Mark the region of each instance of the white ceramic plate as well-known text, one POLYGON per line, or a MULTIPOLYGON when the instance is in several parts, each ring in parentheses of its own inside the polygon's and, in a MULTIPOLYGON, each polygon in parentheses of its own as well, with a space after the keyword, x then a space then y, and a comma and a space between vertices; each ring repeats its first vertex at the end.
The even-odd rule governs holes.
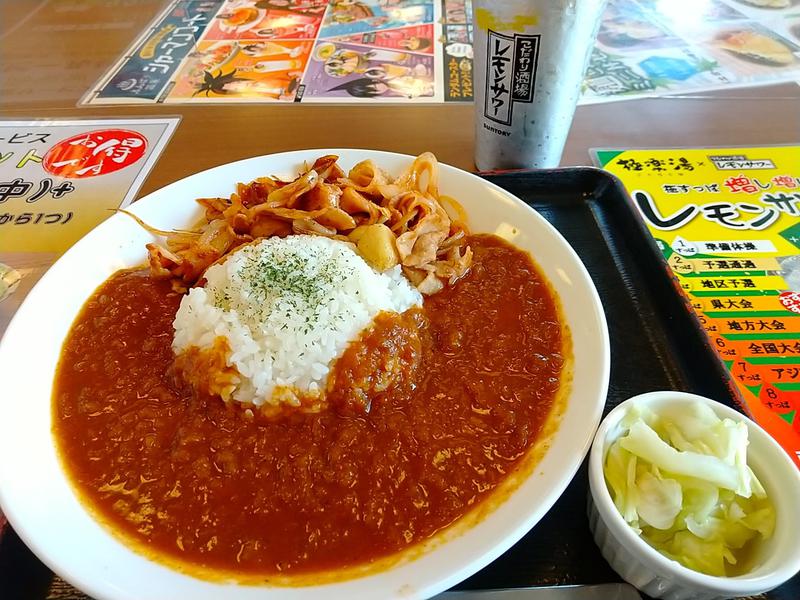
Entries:
MULTIPOLYGON (((531 253, 557 291, 573 337, 574 380, 562 422, 549 450, 524 482, 493 512, 466 532, 434 548, 417 559, 373 575, 323 586, 299 588, 261 588, 207 582, 184 575, 147 559, 122 544, 84 510, 61 469, 51 433, 51 386, 63 339, 87 297, 117 269, 141 264, 145 259, 145 244, 154 239, 128 217, 118 214, 108 219, 71 248, 38 283, 16 314, 0 344, 0 504, 18 534, 43 562, 71 583, 96 598, 143 600, 168 597, 198 600, 271 598, 285 600, 311 599, 424 598, 447 589, 491 562, 529 531, 561 495, 586 454, 600 418, 607 391, 610 357, 607 327, 600 300, 586 269, 570 246, 546 220, 508 192, 469 173, 442 164, 439 190, 460 200, 467 211, 473 231, 496 233, 531 253)), ((196 197, 229 196, 236 183, 265 175, 294 176, 304 163, 324 154, 338 154, 345 169, 368 157, 394 175, 410 164, 412 157, 376 151, 324 149, 293 152, 253 158, 210 169, 174 183, 136 202, 131 210, 153 226, 164 229, 187 227, 200 216, 196 197)))

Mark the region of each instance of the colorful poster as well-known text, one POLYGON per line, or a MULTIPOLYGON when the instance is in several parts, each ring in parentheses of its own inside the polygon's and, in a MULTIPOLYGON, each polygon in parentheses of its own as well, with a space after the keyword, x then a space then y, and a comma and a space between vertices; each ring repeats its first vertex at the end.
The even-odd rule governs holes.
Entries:
POLYGON ((226 3, 213 19, 203 39, 208 40, 235 40, 250 39, 254 40, 315 39, 322 22, 322 17, 318 14, 307 14, 285 10, 258 8, 265 3, 258 2, 251 4, 234 0, 226 3))
POLYGON ((449 101, 469 101, 473 99, 473 50, 471 40, 471 25, 446 25, 445 30, 444 61, 445 79, 445 99, 449 101))
POLYGON ((742 22, 728 25, 707 34, 698 41, 698 45, 725 68, 738 74, 740 80, 751 79, 756 80, 760 75, 769 76, 785 71, 795 73, 800 65, 800 46, 784 38, 759 23, 742 22))
POLYGON ((332 41, 363 45, 380 48, 388 48, 402 51, 419 52, 433 55, 435 35, 433 23, 423 25, 404 27, 379 31, 375 31, 354 35, 332 38, 332 41))
POLYGON ((374 48, 327 41, 321 41, 315 46, 304 80, 302 94, 303 100, 345 98, 349 97, 392 100, 403 99, 431 98, 435 95, 433 58, 429 55, 388 49, 374 48))
POLYGON ((312 48, 312 42, 295 40, 231 41, 200 42, 179 71, 175 84, 165 102, 183 102, 208 98, 242 99, 265 98, 290 101, 294 100, 312 48))
POLYGON ((800 9, 800 0, 730 0, 731 4, 737 7, 752 17, 775 15, 777 14, 790 12, 795 13, 800 9))
POLYGON ((111 76, 104 79, 94 96, 94 103, 113 102, 152 102, 159 98, 185 56, 190 53, 212 19, 222 5, 222 0, 206 0, 191 2, 176 3, 168 7, 153 26, 146 31, 129 54, 124 57, 111 76))
POLYGON ((666 7, 658 0, 635 0, 647 14, 666 23, 670 29, 695 26, 714 21, 730 21, 748 18, 731 5, 725 4, 719 0, 705 0, 692 7, 693 9, 692 18, 687 18, 687 11, 685 6, 681 6, 675 3, 670 3, 666 7))
POLYGON ((800 467, 800 146, 739 148, 631 150, 596 150, 597 164, 622 179, 691 306, 695 310, 711 344, 729 370, 746 412, 779 442, 800 467))
POLYGON ((444 0, 443 5, 443 22, 450 24, 472 24, 473 20, 472 5, 472 0, 444 0))
POLYGON ((647 18, 641 8, 631 0, 618 0, 609 4, 600 24, 597 36, 597 45, 600 49, 612 52, 625 51, 625 52, 657 49, 685 45, 684 41, 656 22, 647 18))
POLYGON ((602 97, 632 97, 678 90, 686 86, 714 87, 732 83, 735 77, 733 73, 721 67, 718 62, 704 57, 691 48, 685 47, 665 48, 649 53, 630 55, 612 54, 596 48, 592 54, 585 75, 585 83, 584 102, 589 96, 602 97))
POLYGON ((794 0, 753 0, 752 4, 742 0, 710 0, 689 5, 651 0, 610 0, 602 21, 585 79, 585 90, 581 100, 583 104, 628 98, 634 98, 800 80, 800 28, 792 29, 794 21, 800 22, 800 4, 794 0))
POLYGON ((430 23, 434 22, 434 5, 433 0, 385 0, 347 1, 333 0, 326 15, 320 37, 325 39, 362 33, 430 23))
POLYGON ((473 33, 471 0, 445 0, 443 7, 443 39, 444 89, 444 96, 446 101, 473 101, 473 62, 472 37, 473 33))
MULTIPOLYGON (((81 103, 288 102, 335 102, 342 103, 469 102, 473 99, 472 0, 173 0, 115 65, 84 97, 81 103), (376 52, 383 50, 411 53, 410 61, 424 66, 429 72, 402 75, 412 79, 347 75, 343 81, 329 81, 330 65, 310 57, 362 46, 376 52), (239 49, 269 42, 294 48, 306 42, 297 56, 283 56, 270 50, 254 64, 239 49)), ((800 0, 707 0, 691 3, 650 0, 609 0, 585 74, 581 104, 800 80, 800 0)))
POLYGON ((0 262, 18 271, 22 278, 18 289, 0 304, 0 335, 27 291, 57 257, 95 226, 113 214, 113 210, 130 203, 170 138, 178 122, 178 118, 159 119, 0 121, 0 258, 0 262))

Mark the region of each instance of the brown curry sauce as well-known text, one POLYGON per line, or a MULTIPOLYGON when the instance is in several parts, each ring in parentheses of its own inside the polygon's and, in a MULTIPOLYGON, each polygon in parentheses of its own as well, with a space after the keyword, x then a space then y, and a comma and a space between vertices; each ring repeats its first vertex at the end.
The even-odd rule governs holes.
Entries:
POLYGON ((330 402, 333 408, 316 414, 299 413, 266 419, 229 406, 216 397, 196 393, 173 372, 172 320, 182 297, 171 292, 169 282, 152 279, 145 271, 120 271, 104 283, 87 302, 65 341, 54 389, 54 433, 66 469, 83 497, 107 523, 169 560, 246 575, 303 574, 362 565, 405 549, 449 526, 487 498, 521 462, 536 440, 557 396, 568 343, 552 291, 528 255, 495 236, 471 236, 475 259, 470 273, 456 285, 425 299, 424 309, 407 313, 399 320, 381 318, 336 364, 331 376, 355 386, 374 371, 368 366, 394 356, 393 368, 407 368, 408 376, 370 399, 366 415, 359 397, 345 395, 330 402), (411 324, 420 330, 413 345, 401 343, 411 324))

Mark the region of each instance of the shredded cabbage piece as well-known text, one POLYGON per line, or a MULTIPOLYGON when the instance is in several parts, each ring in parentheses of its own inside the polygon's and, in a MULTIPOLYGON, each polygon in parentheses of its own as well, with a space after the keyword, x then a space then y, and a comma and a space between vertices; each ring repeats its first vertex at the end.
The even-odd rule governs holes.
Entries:
POLYGON ((681 511, 683 498, 682 489, 679 483, 673 479, 661 479, 644 468, 643 471, 637 478, 638 487, 641 494, 636 509, 643 523, 659 529, 668 529, 672 527, 675 519, 681 511))
POLYGON ((605 461, 604 472, 615 506, 628 524, 651 545, 664 555, 692 569, 715 576, 732 576, 748 568, 749 551, 756 540, 770 538, 775 528, 775 511, 761 483, 747 464, 748 431, 744 423, 718 417, 708 405, 697 402, 689 405, 675 405, 662 408, 656 413, 643 406, 633 407, 620 422, 625 432, 609 447, 605 461))

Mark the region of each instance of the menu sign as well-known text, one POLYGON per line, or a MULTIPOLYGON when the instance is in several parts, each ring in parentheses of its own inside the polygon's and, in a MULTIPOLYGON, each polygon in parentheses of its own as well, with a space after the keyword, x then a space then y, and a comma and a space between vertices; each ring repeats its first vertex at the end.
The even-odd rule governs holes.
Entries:
POLYGON ((279 1, 243 0, 172 0, 81 101, 86 104, 112 104, 240 102, 328 102, 343 103, 472 101, 472 47, 471 0, 364 0, 357 2, 337 2, 326 0, 279 1))
POLYGON ((222 5, 222 0, 208 0, 200 2, 188 2, 168 7, 159 20, 152 26, 147 35, 130 55, 125 57, 120 66, 98 94, 98 101, 108 98, 125 98, 130 102, 151 101, 157 98, 168 84, 181 62, 189 53, 194 51, 196 43, 208 26, 210 20, 222 5))
POLYGON ((800 75, 800 5, 794 0, 707 0, 687 3, 652 0, 609 0, 598 30, 597 40, 585 75, 584 103, 754 85, 797 80, 800 75))
POLYGON ((746 411, 777 440, 800 467, 800 146, 777 147, 633 150, 597 150, 597 164, 621 178, 719 356, 729 370, 746 411))
POLYGON ((25 293, 57 257, 91 229, 111 215, 113 210, 130 203, 177 126, 179 118, 154 119, 52 120, 0 120, 0 262, 14 270, 13 277, 6 275, 4 281, 13 281, 18 290, 0 303, 0 335, 25 293))
MULTIPOLYGON (((172 0, 83 99, 84 103, 292 102, 391 103, 471 101, 473 97, 472 0, 172 0)), ((581 102, 588 103, 796 80, 800 77, 800 0, 708 0, 686 3, 651 0, 610 0, 599 25, 596 43, 587 65, 581 102)), ((521 64, 536 65, 533 45, 518 44, 521 64)))

